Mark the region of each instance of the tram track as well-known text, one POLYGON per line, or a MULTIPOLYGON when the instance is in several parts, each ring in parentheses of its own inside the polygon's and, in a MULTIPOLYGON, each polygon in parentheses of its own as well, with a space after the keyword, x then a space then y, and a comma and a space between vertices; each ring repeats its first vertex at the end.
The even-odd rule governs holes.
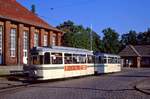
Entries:
MULTIPOLYGON (((70 78, 68 79, 59 79, 42 81, 32 82, 23 83, 22 85, 15 85, 11 87, 5 88, 0 90, 0 95, 14 94, 15 93, 26 90, 28 89, 37 87, 42 88, 58 89, 71 89, 75 90, 73 89, 78 90, 89 90, 100 91, 113 92, 128 91, 135 91, 139 92, 139 90, 137 90, 135 86, 139 83, 143 82, 145 79, 144 79, 137 81, 133 81, 132 84, 130 84, 128 85, 132 87, 128 89, 129 88, 117 89, 111 89, 97 88, 81 87, 74 87, 70 86, 66 87, 67 86, 63 87, 65 86, 56 86, 51 83, 55 83, 61 81, 71 80, 76 79, 74 78, 70 78), (48 86, 46 85, 47 83, 48 85, 48 86), (48 84, 50 83, 51 85, 48 84)), ((107 74, 102 76, 108 76, 107 74)), ((109 76, 110 77, 115 77, 110 75, 109 76)), ((87 76, 84 78, 89 77, 89 76, 88 76, 87 76)), ((92 76, 90 76, 90 77, 94 77, 92 76)), ((78 78, 78 77, 76 78, 77 80, 78 78)), ((81 77, 83 78, 85 77, 81 77)))

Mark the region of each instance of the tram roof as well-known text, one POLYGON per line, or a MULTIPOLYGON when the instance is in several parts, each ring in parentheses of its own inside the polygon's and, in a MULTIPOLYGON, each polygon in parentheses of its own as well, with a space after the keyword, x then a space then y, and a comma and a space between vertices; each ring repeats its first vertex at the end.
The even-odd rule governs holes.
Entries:
POLYGON ((97 52, 93 53, 96 55, 104 56, 117 57, 121 57, 119 55, 106 53, 97 52))
POLYGON ((80 54, 88 54, 93 55, 93 52, 89 50, 85 49, 76 48, 70 47, 54 46, 51 46, 47 47, 35 47, 31 50, 31 54, 33 52, 63 52, 67 53, 80 54))

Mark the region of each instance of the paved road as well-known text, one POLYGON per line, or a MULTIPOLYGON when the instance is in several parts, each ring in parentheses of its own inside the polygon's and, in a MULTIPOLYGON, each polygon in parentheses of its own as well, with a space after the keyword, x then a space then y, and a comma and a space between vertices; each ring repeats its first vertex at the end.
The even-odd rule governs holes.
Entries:
POLYGON ((150 95, 144 94, 134 89, 135 85, 144 80, 150 78, 150 69, 124 69, 123 72, 105 75, 97 76, 91 76, 82 78, 65 80, 66 81, 47 82, 49 83, 36 84, 30 85, 23 88, 10 90, 0 93, 0 99, 150 99, 150 95))

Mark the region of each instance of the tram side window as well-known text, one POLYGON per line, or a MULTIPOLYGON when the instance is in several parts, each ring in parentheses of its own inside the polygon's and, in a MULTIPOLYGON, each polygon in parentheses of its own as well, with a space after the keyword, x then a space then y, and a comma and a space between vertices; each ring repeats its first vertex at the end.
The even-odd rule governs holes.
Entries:
POLYGON ((113 64, 117 64, 118 62, 118 58, 116 57, 108 57, 108 63, 113 64))
POLYGON ((44 64, 50 64, 50 53, 48 52, 47 51, 44 55, 44 64))
MULTIPOLYGON (((80 63, 86 63, 86 55, 80 55, 80 58, 79 56, 80 63)), ((92 60, 93 60, 93 59, 92 58, 92 60)))
POLYGON ((99 63, 101 63, 102 64, 107 62, 106 59, 107 61, 106 57, 102 56, 99 56, 99 63))
POLYGON ((51 56, 52 64, 62 64, 62 53, 51 53, 51 56))
MULTIPOLYGON (((72 54, 64 54, 65 59, 64 57, 65 64, 72 64, 73 63, 72 54)), ((77 60, 77 62, 78 62, 78 61, 77 60)))
MULTIPOLYGON (((79 61, 79 56, 77 54, 73 54, 73 64, 77 64, 81 61, 79 61)), ((66 62, 67 59, 65 57, 65 65, 67 61, 66 62)))
POLYGON ((113 63, 113 58, 112 57, 108 57, 108 63, 111 63, 109 64, 113 63))
POLYGON ((116 62, 116 58, 114 57, 112 57, 112 63, 115 64, 116 62))
POLYGON ((117 63, 121 63, 121 59, 119 58, 117 58, 117 63))
POLYGON ((73 54, 73 63, 75 64, 86 63, 86 55, 77 54, 73 54))
POLYGON ((87 58, 87 63, 93 63, 94 61, 94 56, 90 55, 88 55, 87 58))

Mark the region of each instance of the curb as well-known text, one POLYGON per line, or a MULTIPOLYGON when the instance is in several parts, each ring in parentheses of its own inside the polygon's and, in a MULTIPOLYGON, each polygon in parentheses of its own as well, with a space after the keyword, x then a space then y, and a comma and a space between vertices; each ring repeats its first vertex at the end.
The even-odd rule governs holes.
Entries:
MULTIPOLYGON (((135 84, 134 89, 145 94, 150 95, 150 89, 147 89, 144 87, 143 88, 139 86, 143 84, 144 85, 144 84, 147 85, 147 82, 146 84, 144 83, 148 81, 149 83, 149 78, 147 78, 145 79, 140 81, 135 84)), ((148 83, 148 85, 149 85, 149 84, 148 83)))
POLYGON ((23 84, 21 85, 14 85, 7 87, 0 88, 0 93, 14 89, 21 88, 27 86, 29 84, 23 84))
POLYGON ((137 87, 137 85, 134 86, 135 90, 136 90, 145 94, 150 95, 150 91, 145 90, 137 87))

